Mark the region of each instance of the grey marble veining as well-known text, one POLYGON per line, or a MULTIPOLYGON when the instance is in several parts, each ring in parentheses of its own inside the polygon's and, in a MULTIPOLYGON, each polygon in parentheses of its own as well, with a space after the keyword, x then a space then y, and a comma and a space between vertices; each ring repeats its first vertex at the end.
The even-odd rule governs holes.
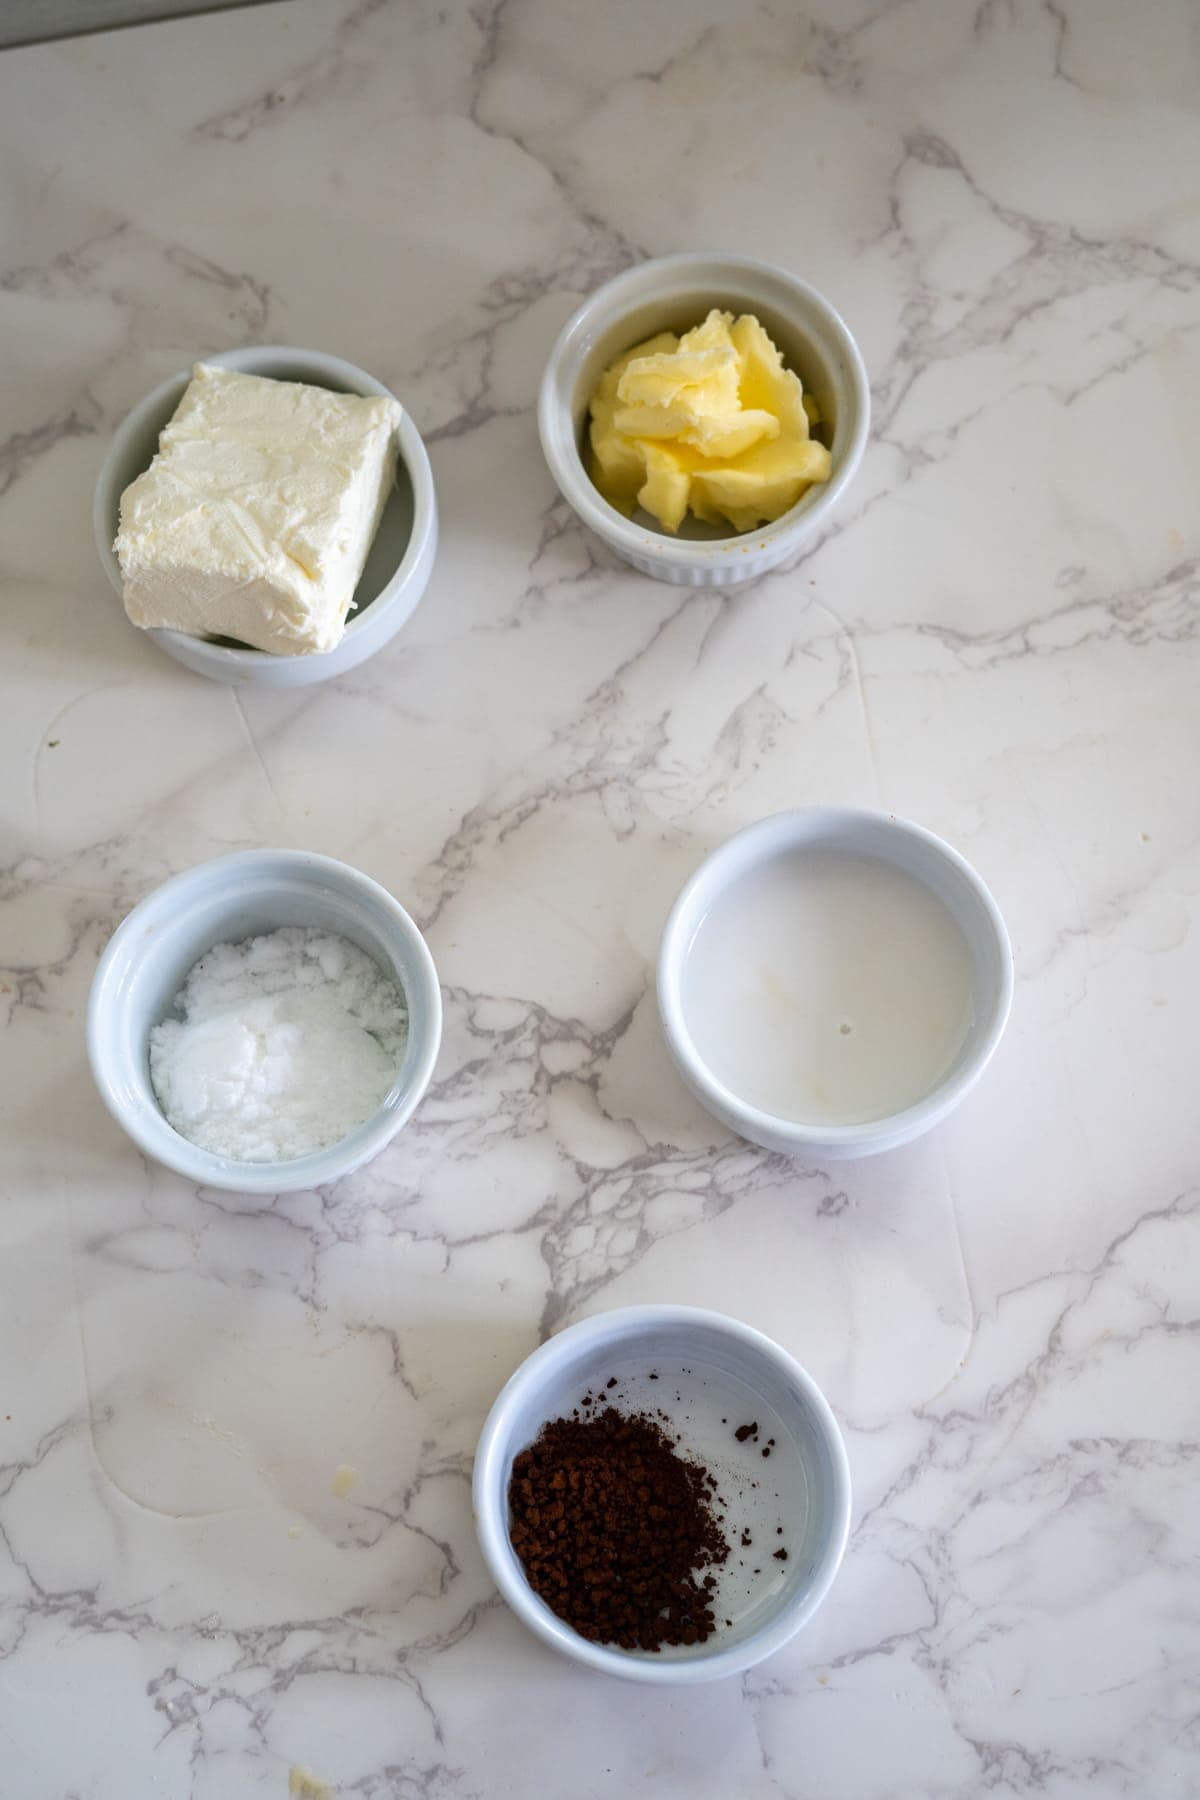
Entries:
POLYGON ((288 2, 0 57, 1 534, 4 806, 0 816, 0 1787, 6 1800, 283 1797, 294 1767, 364 1800, 651 1794, 766 1800, 1164 1797, 1200 1793, 1197 1338, 1200 1215, 1195 1118, 1200 842, 1196 496, 1200 482, 1200 74, 1189 6, 824 0, 816 5, 288 2), (650 1298, 713 1305, 750 1319, 794 1350, 826 1389, 845 1429, 857 1493, 851 1550, 825 1609, 785 1654, 710 1691, 648 1695, 553 1660, 498 1603, 475 1546, 468 1503, 471 1448, 495 1390, 541 1335, 592 1311, 650 1298), (805 1169, 725 1137, 679 1088, 656 1032, 651 975, 658 930, 678 884, 720 838, 768 810, 811 799, 887 805, 947 835, 989 879, 1013 929, 1019 982, 1011 1030, 983 1084, 936 1135, 876 1163, 805 1169), (82 1017, 96 956, 125 909, 171 871, 234 847, 309 846, 349 860, 390 886, 426 928, 445 988, 446 1042, 427 1102, 383 1157, 334 1189, 265 1201, 192 1189, 142 1160, 102 1112, 83 1060, 82 1017), (148 386, 210 348, 286 340, 350 356, 397 390, 432 448, 444 541, 426 601, 387 651, 337 684, 296 694, 229 693, 175 667, 127 625, 94 559, 89 495, 110 429, 148 386), (738 594, 682 593, 635 576, 586 535, 556 497, 538 451, 532 403, 547 346, 583 291, 647 254, 711 244, 786 262, 829 294, 854 327, 873 377, 876 430, 857 483, 813 553, 738 594))

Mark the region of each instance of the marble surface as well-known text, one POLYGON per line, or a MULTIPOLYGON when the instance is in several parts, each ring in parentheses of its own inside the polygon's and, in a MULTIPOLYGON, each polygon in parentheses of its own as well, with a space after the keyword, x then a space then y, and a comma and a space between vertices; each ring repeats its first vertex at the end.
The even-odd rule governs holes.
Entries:
POLYGON ((7 54, 0 62, 2 837, 0 844, 0 1788, 6 1800, 283 1797, 295 1767, 363 1800, 585 1799, 631 1794, 785 1800, 1200 1795, 1198 1006, 1200 833, 1196 491, 1200 482, 1200 145, 1195 10, 1179 2, 875 0, 385 4, 297 1, 7 54), (596 1310, 649 1299, 720 1306, 775 1334, 823 1383, 844 1426, 856 1486, 853 1542, 828 1604, 792 1647, 738 1682, 662 1694, 602 1681, 544 1652, 497 1600, 474 1543, 467 1492, 473 1440, 497 1387, 542 1334, 596 1310), (880 802, 949 836, 990 880, 1012 927, 1019 973, 1012 1027, 986 1079, 943 1130, 874 1164, 796 1167, 726 1137, 682 1092, 658 1039, 650 985, 657 931, 678 882, 730 830, 787 803, 880 802), (262 1202, 191 1188, 142 1160, 101 1109, 84 1064, 82 1018, 96 956, 127 907, 170 872, 236 846, 311 846, 387 883, 425 926, 444 982, 448 1029, 433 1089, 413 1123, 375 1164, 333 1189, 262 1202), (206 350, 260 339, 345 354, 395 386, 428 437, 443 510, 443 549, 425 602, 389 650, 338 684, 293 694, 230 693, 178 668, 127 625, 95 560, 88 503, 109 431, 145 388, 206 350), (857 483, 823 542, 799 564, 735 595, 674 591, 620 567, 563 510, 539 458, 531 401, 549 341, 583 291, 645 254, 710 244, 767 256, 803 272, 846 312, 873 373, 876 430, 857 483))

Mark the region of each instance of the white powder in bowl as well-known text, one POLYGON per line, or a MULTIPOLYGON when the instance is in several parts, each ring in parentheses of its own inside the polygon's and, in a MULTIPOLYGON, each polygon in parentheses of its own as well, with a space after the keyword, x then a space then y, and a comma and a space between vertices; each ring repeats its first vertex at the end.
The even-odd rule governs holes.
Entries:
POLYGON ((245 1162, 287 1161, 318 1151, 346 1137, 378 1108, 395 1080, 407 1041, 407 1012, 402 992, 363 951, 346 940, 315 928, 285 927, 263 936, 213 947, 194 965, 174 1006, 179 1015, 154 1027, 150 1039, 150 1078, 166 1118, 177 1132, 205 1150, 245 1162))

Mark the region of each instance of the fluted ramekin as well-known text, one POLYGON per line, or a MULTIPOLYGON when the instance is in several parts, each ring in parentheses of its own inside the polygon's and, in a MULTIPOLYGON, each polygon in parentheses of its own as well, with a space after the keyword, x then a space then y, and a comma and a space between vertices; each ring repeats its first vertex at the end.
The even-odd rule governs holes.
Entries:
POLYGON ((624 273, 589 295, 567 323, 553 346, 541 386, 538 417, 543 452, 559 489, 578 516, 617 553, 646 574, 685 586, 725 586, 752 579, 790 559, 818 534, 853 477, 867 441, 870 411, 869 380, 858 348, 842 317, 815 288, 783 269, 750 258, 710 253, 685 253, 651 260, 624 273), (756 314, 820 408, 823 424, 818 433, 830 447, 833 473, 827 482, 810 486, 795 506, 777 520, 750 532, 724 537, 689 517, 676 537, 658 528, 642 513, 630 520, 604 499, 590 478, 584 456, 589 402, 606 367, 621 353, 663 329, 683 331, 701 322, 712 307, 756 314))

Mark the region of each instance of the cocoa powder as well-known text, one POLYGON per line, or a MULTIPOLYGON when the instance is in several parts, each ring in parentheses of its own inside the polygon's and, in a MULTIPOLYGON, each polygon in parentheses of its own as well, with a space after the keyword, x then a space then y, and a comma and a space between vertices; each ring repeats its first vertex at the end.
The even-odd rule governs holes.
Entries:
POLYGON ((647 1651, 705 1642, 714 1629, 712 1569, 724 1562, 730 1551, 711 1508, 716 1482, 706 1469, 682 1456, 657 1422, 646 1414, 623 1415, 611 1406, 590 1415, 547 1422, 534 1443, 515 1458, 509 1492, 511 1541, 534 1591, 579 1634, 592 1641, 647 1651))

